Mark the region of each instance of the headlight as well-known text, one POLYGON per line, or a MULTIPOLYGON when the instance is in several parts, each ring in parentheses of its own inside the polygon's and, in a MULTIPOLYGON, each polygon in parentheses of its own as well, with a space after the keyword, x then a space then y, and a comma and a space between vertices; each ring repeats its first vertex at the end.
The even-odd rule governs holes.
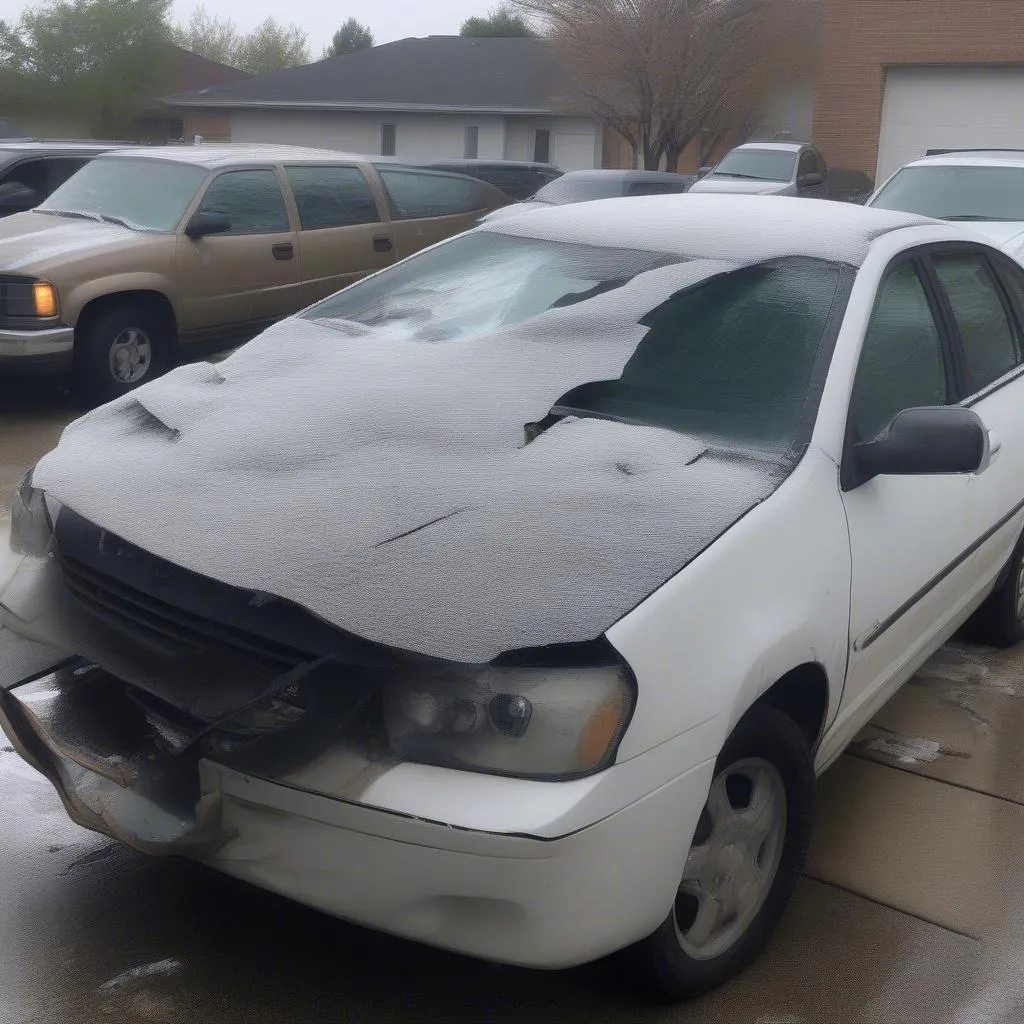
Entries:
POLYGON ((58 315, 58 299, 55 287, 49 282, 9 275, 0 275, 0 314, 16 317, 29 317, 51 319, 58 315))
POLYGON ((562 779, 586 775, 610 766, 635 705, 635 686, 631 673, 608 643, 590 646, 591 651, 599 647, 603 655, 584 664, 544 665, 542 656, 532 659, 536 664, 471 666, 453 665, 415 670, 389 682, 384 697, 385 724, 393 753, 403 760, 525 778, 562 779))
POLYGON ((10 542, 11 549, 17 553, 35 556, 43 556, 48 552, 52 535, 52 531, 45 503, 44 492, 32 486, 32 471, 29 471, 22 480, 16 493, 12 504, 10 542))

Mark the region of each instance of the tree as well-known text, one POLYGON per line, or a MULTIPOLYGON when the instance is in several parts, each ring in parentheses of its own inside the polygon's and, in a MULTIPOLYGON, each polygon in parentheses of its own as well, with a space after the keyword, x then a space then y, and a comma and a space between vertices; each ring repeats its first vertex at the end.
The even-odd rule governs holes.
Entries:
POLYGON ((0 64, 6 84, 33 105, 85 117, 102 134, 115 137, 128 129, 136 116, 160 91, 169 54, 167 16, 171 0, 54 0, 24 11, 17 23, 0 23, 0 64))
POLYGON ((702 134, 707 142, 721 138, 774 87, 807 72, 815 54, 821 15, 821 0, 517 0, 519 8, 546 26, 567 82, 563 104, 601 120, 628 142, 634 156, 648 169, 657 169, 664 158, 669 169, 677 168, 679 156, 690 142, 702 134))
POLYGON ((335 57, 374 47, 374 36, 368 27, 362 24, 353 17, 349 17, 334 35, 330 44, 324 52, 324 59, 335 57))
POLYGON ((464 37, 490 38, 501 37, 533 37, 537 34, 530 26, 525 17, 509 4, 504 4, 489 11, 486 17, 472 17, 463 22, 459 34, 464 37))
POLYGON ((226 65, 233 65, 243 35, 231 19, 213 16, 207 11, 206 6, 202 4, 193 10, 188 22, 185 26, 175 26, 172 37, 174 42, 180 47, 226 65))
POLYGON ((310 62, 306 33, 293 24, 283 26, 269 16, 260 26, 248 33, 242 32, 232 20, 211 15, 203 4, 193 11, 187 24, 173 28, 173 40, 178 46, 213 60, 256 74, 269 72, 310 62))

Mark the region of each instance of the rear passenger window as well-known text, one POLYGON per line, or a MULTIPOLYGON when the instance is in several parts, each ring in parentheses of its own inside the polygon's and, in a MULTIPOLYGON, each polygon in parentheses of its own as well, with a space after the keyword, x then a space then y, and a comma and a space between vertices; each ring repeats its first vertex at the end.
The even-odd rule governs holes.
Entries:
POLYGON ((864 340, 853 393, 852 414, 859 441, 869 441, 883 431, 899 412, 910 408, 948 404, 949 397, 940 335, 922 284, 913 265, 906 262, 889 273, 879 288, 875 307, 864 340))
POLYGON ((290 231, 286 205, 274 171, 267 170, 245 170, 226 172, 215 179, 208 189, 202 203, 202 211, 227 213, 231 220, 231 229, 224 234, 236 235, 280 233, 290 231))
POLYGON ((381 219, 367 180, 357 167, 310 166, 306 167, 287 167, 286 172, 298 210, 301 230, 312 230, 375 223, 381 219))
POLYGON ((391 201, 393 216, 398 220, 440 217, 466 213, 480 210, 486 207, 482 189, 475 180, 471 179, 400 170, 379 169, 391 201))
POLYGON ((996 280, 986 258, 981 253, 966 253, 958 255, 933 256, 932 261, 939 280, 948 297, 963 343, 968 394, 975 393, 1014 369, 1020 362, 1020 348, 1016 325, 1009 318, 996 280))

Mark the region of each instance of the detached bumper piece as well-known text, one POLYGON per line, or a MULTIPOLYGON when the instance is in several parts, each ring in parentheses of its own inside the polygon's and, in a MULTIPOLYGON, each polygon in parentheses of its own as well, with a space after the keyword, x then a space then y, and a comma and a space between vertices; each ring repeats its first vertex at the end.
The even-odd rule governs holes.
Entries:
POLYGON ((200 718, 76 656, 0 689, 0 725, 24 758, 52 781, 73 820, 85 827, 109 835, 146 854, 204 856, 214 852, 234 834, 221 825, 220 794, 200 792, 199 760, 209 756, 226 766, 272 778, 314 759, 353 723, 376 688, 354 686, 349 674, 344 687, 337 684, 337 666, 327 661, 300 666, 280 676, 227 713, 212 720, 200 718))

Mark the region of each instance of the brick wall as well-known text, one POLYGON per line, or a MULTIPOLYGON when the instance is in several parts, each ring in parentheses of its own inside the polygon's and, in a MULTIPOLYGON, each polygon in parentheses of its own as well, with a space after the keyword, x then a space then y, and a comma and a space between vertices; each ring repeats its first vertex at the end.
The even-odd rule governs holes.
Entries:
POLYGON ((201 135, 206 142, 228 142, 231 138, 231 127, 230 116, 223 112, 196 112, 184 111, 184 140, 189 144, 196 134, 201 135))
POLYGON ((1024 0, 982 0, 978 3, 965 3, 961 0, 826 0, 828 15, 814 97, 814 137, 831 165, 861 168, 874 175, 877 160, 886 66, 896 65, 958 64, 967 65, 1024 64, 1024 0))

